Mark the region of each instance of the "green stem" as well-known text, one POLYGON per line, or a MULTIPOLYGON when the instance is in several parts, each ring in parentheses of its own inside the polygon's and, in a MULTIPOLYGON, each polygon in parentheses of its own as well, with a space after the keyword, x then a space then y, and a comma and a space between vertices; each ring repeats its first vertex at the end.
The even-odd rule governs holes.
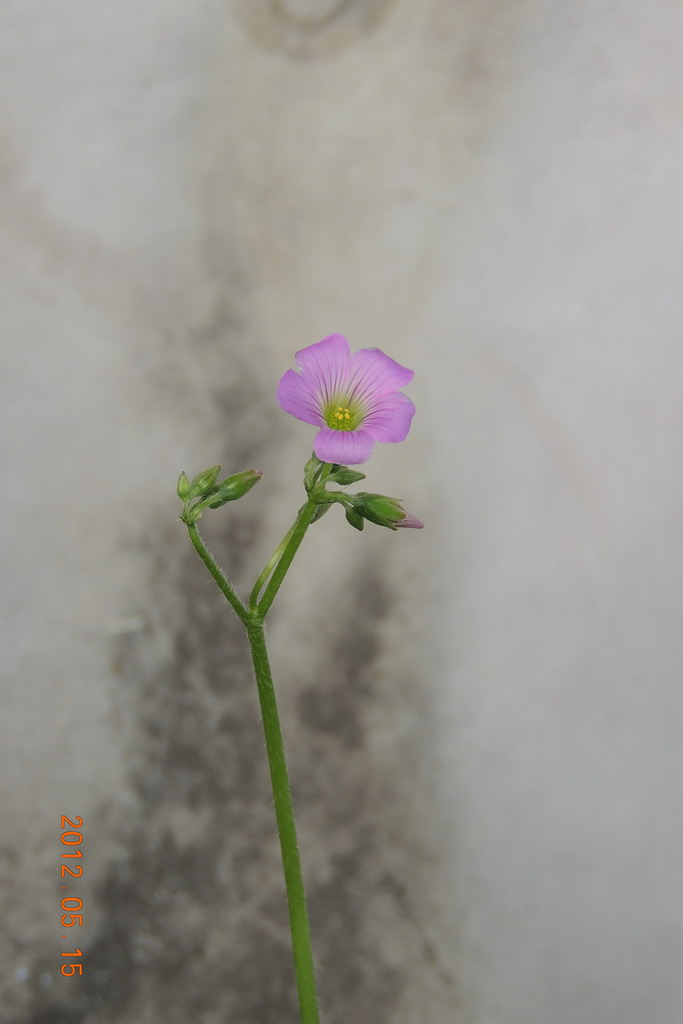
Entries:
POLYGON ((301 1024, 319 1024, 314 967, 306 901, 287 766, 274 688, 265 639, 264 625, 261 618, 252 618, 246 624, 256 679, 262 716, 286 887, 297 987, 299 999, 301 1024))
POLYGON ((255 583, 250 596, 250 608, 252 612, 256 611, 259 596, 260 592, 282 554, 292 535, 296 527, 296 522, 295 522, 278 546, 255 583))
MULTIPOLYGON (((304 536, 308 527, 312 522, 318 509, 318 503, 309 497, 306 503, 300 510, 294 524, 279 546, 261 575, 252 592, 252 610, 257 610, 261 619, 265 619, 304 536), (279 559, 260 602, 256 603, 256 598, 264 580, 279 557, 279 559)), ((315 490, 324 491, 326 481, 332 470, 332 463, 323 463, 315 481, 315 490)))
POLYGON ((317 503, 309 498, 301 510, 282 555, 270 579, 262 597, 257 607, 259 618, 264 619, 274 600, 308 527, 312 522, 318 507, 317 503))
MULTIPOLYGON (((307 530, 315 517, 319 503, 310 497, 300 511, 294 524, 285 536, 264 569, 251 592, 249 610, 243 603, 206 547, 194 523, 185 521, 194 547, 222 592, 246 627, 258 689, 286 887, 301 1024, 319 1024, 315 976, 306 901, 288 773, 276 699, 265 639, 264 621, 307 530), (268 580, 260 603, 257 597, 268 580)), ((324 484, 332 469, 331 464, 324 464, 315 481, 316 489, 324 489, 324 484)))
POLYGON ((193 545, 226 599, 231 605, 241 620, 246 624, 250 613, 235 592, 233 588, 204 543, 195 524, 185 522, 193 545))

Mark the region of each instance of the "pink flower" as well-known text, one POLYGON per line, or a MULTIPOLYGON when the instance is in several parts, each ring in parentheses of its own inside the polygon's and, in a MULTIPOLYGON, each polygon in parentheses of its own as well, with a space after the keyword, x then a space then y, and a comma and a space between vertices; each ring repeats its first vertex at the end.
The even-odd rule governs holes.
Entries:
POLYGON ((352 356, 347 339, 338 333, 295 353, 301 373, 289 369, 280 380, 277 391, 277 399, 282 409, 299 419, 320 428, 314 442, 314 453, 321 461, 346 465, 361 464, 369 459, 376 441, 394 443, 404 440, 408 433, 415 410, 413 403, 397 389, 412 381, 415 372, 400 365, 377 348, 362 349, 352 356))

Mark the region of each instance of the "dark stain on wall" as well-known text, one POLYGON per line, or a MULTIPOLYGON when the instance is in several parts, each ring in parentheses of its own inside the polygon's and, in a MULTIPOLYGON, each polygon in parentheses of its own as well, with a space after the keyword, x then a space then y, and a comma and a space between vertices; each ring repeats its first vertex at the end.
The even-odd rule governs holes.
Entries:
POLYGON ((377 628, 378 621, 388 613, 389 605, 386 590, 380 576, 370 573, 355 581, 358 596, 349 619, 340 629, 329 650, 321 653, 326 663, 333 666, 333 671, 320 671, 314 681, 302 688, 297 703, 301 721, 315 732, 332 737, 352 750, 360 748, 363 738, 363 710, 367 700, 373 696, 372 677, 373 662, 380 650, 377 628))
MULTIPOLYGON (((116 851, 101 873, 92 902, 102 924, 88 942, 86 972, 64 1001, 35 984, 32 1009, 13 1024, 120 1024, 141 1021, 277 1024, 298 1019, 284 890, 255 685, 243 628, 227 606, 175 523, 151 531, 149 605, 152 610, 148 632, 119 639, 112 656, 121 674, 121 708, 127 736, 131 798, 124 811, 114 804, 89 815, 116 836, 116 851)), ((406 971, 387 961, 367 928, 375 900, 402 889, 394 870, 385 863, 383 824, 398 813, 386 799, 387 781, 368 750, 368 712, 382 696, 377 687, 376 660, 382 649, 379 628, 392 606, 380 571, 368 562, 355 577, 356 593, 348 611, 323 625, 313 673, 288 683, 287 697, 296 707, 298 724, 289 753, 299 824, 318 846, 303 852, 325 1024, 389 1020, 405 983, 406 971)), ((230 528, 213 547, 220 562, 239 575, 260 531, 257 502, 248 508, 230 508, 230 528)), ((241 449, 236 461, 258 462, 258 446, 241 449)), ((222 408, 248 400, 243 393, 220 397, 222 408)), ((414 926, 395 899, 396 925, 414 926)))

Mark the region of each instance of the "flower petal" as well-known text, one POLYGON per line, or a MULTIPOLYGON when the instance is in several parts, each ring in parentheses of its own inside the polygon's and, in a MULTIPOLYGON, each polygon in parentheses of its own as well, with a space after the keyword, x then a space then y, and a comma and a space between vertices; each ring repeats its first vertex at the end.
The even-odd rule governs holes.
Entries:
POLYGON ((341 392, 346 390, 351 363, 349 343, 343 335, 336 334, 328 337, 319 342, 296 352, 296 360, 302 371, 302 377, 307 382, 311 394, 317 395, 321 406, 326 405, 341 392))
POLYGON ((324 419, 321 413, 319 401, 316 392, 312 389, 308 380, 293 370, 288 370, 280 380, 277 390, 277 400, 282 409, 286 412, 305 422, 319 426, 324 425, 324 419))
POLYGON ((408 369, 392 359, 378 348, 361 349, 351 358, 350 365, 349 385, 350 397, 363 403, 369 411, 373 403, 379 398, 399 390, 413 379, 414 371, 408 369))
POLYGON ((362 429, 368 433, 373 439, 386 443, 395 443, 404 440, 409 431, 415 408, 411 400, 401 393, 387 394, 373 403, 370 412, 363 420, 362 429))
POLYGON ((363 430, 349 431, 339 431, 326 427, 318 433, 314 442, 314 453, 321 461, 346 465, 355 465, 363 463, 369 459, 374 446, 374 440, 370 434, 363 430))

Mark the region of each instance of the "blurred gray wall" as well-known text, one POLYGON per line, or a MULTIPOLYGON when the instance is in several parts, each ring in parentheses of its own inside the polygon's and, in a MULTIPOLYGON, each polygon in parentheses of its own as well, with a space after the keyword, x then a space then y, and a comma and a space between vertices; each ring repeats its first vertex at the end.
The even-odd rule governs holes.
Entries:
POLYGON ((295 790, 326 1024, 679 1024, 683 1018, 681 873, 681 559, 681 116, 683 8, 664 1, 503 2, 275 0, 34 3, 4 0, 0 6, 2 290, 2 554, 3 709, 0 754, 3 1018, 12 1024, 140 1024, 183 1021, 273 1024, 296 1019, 279 861, 256 702, 244 641, 176 522, 175 481, 180 470, 262 468, 265 479, 243 502, 204 521, 214 551, 245 590, 301 504, 300 476, 313 433, 278 410, 273 389, 297 349, 341 330, 354 348, 378 346, 417 371, 410 393, 419 410, 405 444, 379 447, 367 467, 369 488, 397 495, 427 524, 423 533, 353 532, 333 514, 312 529, 272 614, 270 637, 295 790), (84 977, 61 978, 60 815, 84 817, 83 878, 72 889, 84 902, 84 977))

